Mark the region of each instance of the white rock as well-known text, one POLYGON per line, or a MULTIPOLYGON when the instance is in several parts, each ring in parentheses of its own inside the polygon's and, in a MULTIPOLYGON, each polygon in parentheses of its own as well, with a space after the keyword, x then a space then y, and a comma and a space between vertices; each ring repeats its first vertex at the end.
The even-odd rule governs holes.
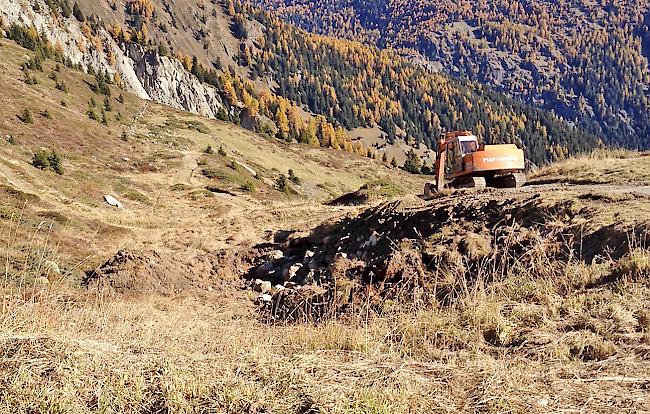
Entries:
POLYGON ((272 296, 268 294, 262 294, 260 297, 263 302, 267 302, 267 303, 272 301, 272 296))
POLYGON ((348 257, 347 253, 341 252, 337 253, 336 252, 335 259, 339 259, 344 258, 342 259, 347 259, 348 257))
POLYGON ((119 209, 122 209, 123 207, 122 203, 112 196, 110 195, 104 195, 103 197, 105 202, 110 205, 119 209))
POLYGON ((280 250, 274 250, 269 254, 269 258, 273 260, 279 260, 283 258, 284 257, 284 253, 280 250))
POLYGON ((271 282, 258 279, 254 281, 253 288, 254 291, 264 294, 268 292, 272 289, 272 285, 271 282))

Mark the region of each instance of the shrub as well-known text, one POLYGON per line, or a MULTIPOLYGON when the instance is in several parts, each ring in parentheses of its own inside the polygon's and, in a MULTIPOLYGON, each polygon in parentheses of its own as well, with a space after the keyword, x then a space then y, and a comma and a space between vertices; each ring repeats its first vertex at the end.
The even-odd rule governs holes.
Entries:
POLYGON ((25 108, 23 112, 19 117, 19 118, 22 122, 32 124, 33 122, 33 118, 31 112, 29 108, 25 108))
POLYGON ((85 17, 82 12, 78 4, 79 3, 74 2, 76 3, 73 6, 73 14, 76 19, 80 22, 84 22, 85 21, 85 17))
POLYGON ((50 168, 56 173, 62 176, 64 172, 62 162, 60 158, 56 152, 52 150, 52 153, 48 156, 48 160, 50 168))
POLYGON ((38 84, 38 81, 36 77, 34 76, 27 75, 26 80, 25 78, 25 83, 28 85, 34 85, 38 84))
POLYGON ((42 170, 46 170, 50 169, 59 175, 63 175, 64 171, 61 158, 54 150, 51 153, 44 149, 41 149, 34 154, 32 160, 32 165, 37 168, 42 170))
POLYGON ((46 109, 41 113, 42 115, 43 116, 48 119, 52 119, 52 116, 48 109, 46 109))
POLYGON ((68 88, 64 81, 56 81, 56 85, 55 88, 61 91, 66 93, 68 92, 68 88))
POLYGON ((205 150, 204 152, 207 154, 213 154, 214 152, 213 147, 212 149, 211 145, 208 145, 208 146, 205 150))
POLYGON ((89 118, 92 120, 99 121, 99 118, 97 114, 91 109, 89 109, 87 113, 89 118))
POLYGON ((43 170, 47 170, 50 166, 49 159, 49 155, 47 151, 42 149, 41 149, 33 155, 32 161, 32 165, 37 168, 43 170))
POLYGON ((124 103, 124 98, 122 94, 120 94, 117 99, 118 102, 122 104, 124 103))
POLYGON ((218 150, 218 154, 221 156, 226 156, 227 154, 223 146, 224 145, 220 145, 220 146, 218 150))
POLYGON ((292 169, 289 169, 288 173, 289 177, 290 180, 296 184, 299 185, 301 184, 301 181, 299 177, 297 177, 292 169))
POLYGON ((255 192, 256 190, 255 184, 251 181, 247 181, 240 186, 241 190, 247 192, 255 192))
POLYGON ((126 131, 123 131, 121 136, 121 140, 126 142, 127 140, 128 142, 128 136, 126 131))
POLYGON ((237 161, 232 160, 229 164, 228 167, 235 171, 239 171, 239 165, 235 162, 237 161))
POLYGON ((110 100, 108 96, 107 95, 104 99, 103 105, 106 112, 111 112, 112 110, 111 103, 110 105, 110 100))
POLYGON ((289 189, 287 183, 287 177, 283 174, 281 174, 276 180, 275 185, 276 189, 281 192, 286 193, 289 189))

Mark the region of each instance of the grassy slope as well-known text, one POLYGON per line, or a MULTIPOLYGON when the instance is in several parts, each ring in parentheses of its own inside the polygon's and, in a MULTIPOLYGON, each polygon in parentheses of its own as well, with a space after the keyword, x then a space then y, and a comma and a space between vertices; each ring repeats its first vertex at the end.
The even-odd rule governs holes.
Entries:
POLYGON ((576 184, 605 184, 646 186, 650 185, 650 154, 623 150, 598 150, 590 154, 556 163, 545 167, 529 175, 531 183, 551 182, 564 182, 576 184))
POLYGON ((60 243, 59 248, 47 247, 48 255, 55 256, 63 269, 76 274, 98 264, 120 247, 145 245, 160 249, 203 245, 207 250, 257 241, 258 232, 298 222, 288 213, 272 213, 298 204, 303 210, 318 209, 317 202, 356 189, 365 182, 379 178, 391 179, 412 190, 421 186, 418 180, 369 160, 334 151, 269 141, 231 124, 209 120, 142 100, 114 88, 110 100, 112 108, 107 126, 88 118, 89 102, 93 97, 97 105, 93 110, 99 114, 104 99, 91 91, 92 77, 65 67, 56 76, 68 86, 68 94, 55 89, 55 81, 47 77, 54 72, 54 63, 47 60, 43 72, 29 71, 40 82, 34 86, 26 84, 20 66, 31 54, 10 41, 0 40, 0 89, 4 92, 0 97, 0 150, 1 230, 6 239, 52 238, 49 243, 60 243), (54 150, 64 159, 64 176, 30 166, 32 154, 42 147, 54 150), (302 181, 302 186, 291 185, 292 194, 285 195, 273 190, 274 180, 292 168, 302 181), (126 208, 120 212, 103 203, 103 194, 111 194, 123 202, 126 208), (256 180, 244 167, 228 168, 234 160, 253 168, 260 176, 256 180), (31 125, 17 118, 26 108, 30 109, 35 120, 31 125), (257 190, 252 194, 239 189, 246 182, 252 182, 257 190), (207 186, 225 190, 236 195, 211 194, 207 186), (203 169, 210 169, 219 178, 209 179, 202 175, 203 169), (216 154, 220 145, 228 152, 225 157, 216 154), (201 223, 201 235, 189 230, 201 223), (209 144, 215 154, 203 153, 209 144), (46 110, 51 114, 51 120, 40 114, 46 110), (122 93, 124 105, 115 99, 122 93), (121 140, 122 132, 127 132, 127 141, 121 140), (42 230, 52 226, 51 234, 42 230), (122 121, 114 119, 119 111, 122 121), (232 225, 224 231, 224 222, 232 225), (276 219, 284 215, 286 222, 276 219))

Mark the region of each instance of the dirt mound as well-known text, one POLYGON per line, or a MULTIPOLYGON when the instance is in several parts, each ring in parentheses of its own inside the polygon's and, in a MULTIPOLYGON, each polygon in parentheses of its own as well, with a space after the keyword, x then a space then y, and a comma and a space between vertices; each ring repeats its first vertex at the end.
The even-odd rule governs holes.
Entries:
MULTIPOLYGON (((437 199, 430 204, 395 201, 365 210, 361 215, 315 229, 311 236, 301 242, 278 246, 284 253, 283 269, 297 266, 299 270, 285 278, 285 288, 275 294, 270 310, 272 318, 283 321, 308 320, 316 321, 360 307, 380 314, 396 303, 418 306, 433 303, 448 305, 454 303, 468 286, 477 283, 490 284, 517 274, 553 279, 565 274, 570 266, 613 262, 624 256, 637 245, 646 245, 650 238, 650 225, 644 218, 649 215, 647 197, 631 194, 613 198, 592 196, 543 198, 539 194, 500 199, 484 194, 471 194, 460 198, 454 195, 437 199)), ((590 275, 583 283, 603 283, 608 275, 590 275)), ((271 274, 288 274, 279 268, 275 271, 270 263, 266 269, 271 274)))
POLYGON ((155 251, 139 251, 135 252, 120 250, 111 258, 97 269, 88 273, 84 283, 89 289, 125 295, 142 295, 155 294, 170 295, 190 289, 212 290, 234 282, 239 282, 249 269, 254 266, 257 255, 256 251, 248 250, 237 252, 221 252, 213 254, 204 254, 188 257, 160 253, 155 251))

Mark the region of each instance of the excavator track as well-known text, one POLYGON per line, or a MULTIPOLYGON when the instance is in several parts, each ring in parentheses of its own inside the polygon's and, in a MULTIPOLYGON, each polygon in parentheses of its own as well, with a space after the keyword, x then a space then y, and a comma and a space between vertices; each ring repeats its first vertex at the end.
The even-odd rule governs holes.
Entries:
POLYGON ((505 187, 508 188, 519 188, 525 185, 526 181, 526 175, 523 173, 513 173, 504 177, 505 187))
POLYGON ((451 187, 456 188, 464 188, 481 189, 485 189, 487 185, 486 178, 484 177, 463 177, 465 178, 456 179, 451 183, 451 187))

